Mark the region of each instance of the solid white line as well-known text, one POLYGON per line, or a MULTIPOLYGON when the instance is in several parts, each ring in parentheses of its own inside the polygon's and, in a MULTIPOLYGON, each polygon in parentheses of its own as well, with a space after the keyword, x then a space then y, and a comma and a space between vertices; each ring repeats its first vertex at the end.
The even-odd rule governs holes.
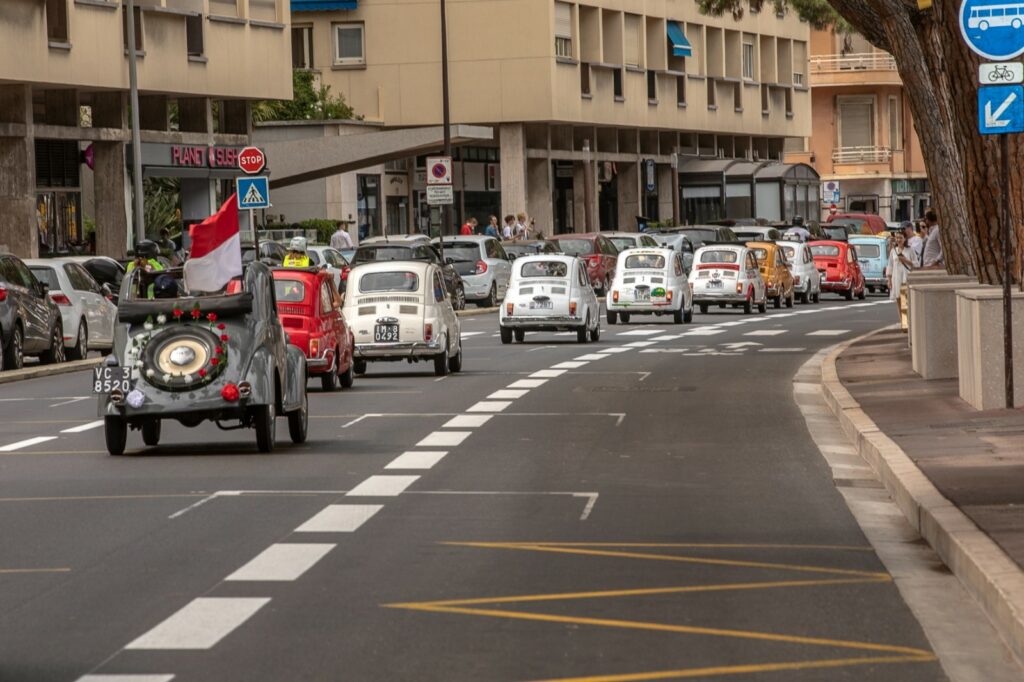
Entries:
POLYGON ((103 420, 98 420, 77 426, 61 430, 60 433, 79 433, 103 426, 104 422, 103 420))
POLYGON ((170 682, 176 677, 172 674, 88 674, 77 679, 77 682, 170 682))
POLYGON ((596 352, 600 354, 619 353, 627 352, 633 349, 624 347, 608 347, 596 352))
POLYGON ((635 348, 647 347, 648 346, 655 345, 655 342, 651 341, 639 341, 626 344, 628 347, 635 348))
POLYGON ((211 648, 269 602, 269 598, 204 598, 197 598, 148 632, 127 645, 125 649, 164 650, 205 650, 211 648))
POLYGON ((490 415, 457 415, 441 426, 444 428, 474 428, 482 426, 493 417, 490 415))
POLYGON ((567 361, 552 366, 553 369, 576 369, 584 366, 588 363, 586 362, 567 361))
POLYGON ((479 331, 466 331, 460 333, 461 338, 466 338, 474 336, 479 335, 485 334, 487 332, 479 331))
POLYGON ((507 387, 511 389, 527 389, 536 388, 546 383, 547 379, 523 379, 514 382, 507 387))
POLYGON ((509 401, 480 401, 467 409, 466 411, 472 413, 494 413, 501 412, 507 408, 512 403, 509 401))
POLYGON ((354 532, 362 525, 382 509, 383 505, 336 505, 326 507, 297 528, 294 532, 320 532, 324 533, 339 532, 354 532))
POLYGON ((472 432, 468 431, 436 431, 429 434, 416 444, 416 447, 452 447, 460 445, 464 440, 470 436, 472 432))
POLYGON ((79 397, 75 398, 72 398, 65 401, 52 404, 47 407, 51 408, 59 407, 77 402, 88 399, 88 397, 79 397))
POLYGON ((299 543, 278 543, 270 546, 226 578, 227 581, 295 581, 337 545, 328 543, 307 544, 299 543))
POLYGON ((558 377, 566 373, 566 370, 557 370, 547 369, 545 370, 540 370, 529 375, 530 378, 553 378, 558 377))
POLYGON ((780 335, 786 333, 787 330, 767 330, 764 329, 760 330, 756 330, 749 332, 745 333, 744 336, 775 336, 780 335))
POLYGON ((36 437, 17 442, 1 447, 0 448, 0 452, 9 452, 36 445, 48 441, 58 439, 54 436, 48 436, 44 437, 36 437))
POLYGON ((662 333, 662 330, 658 329, 653 330, 647 329, 638 329, 624 332, 619 332, 616 336, 646 336, 651 335, 658 334, 662 333))
POLYGON ((530 389, 502 389, 495 392, 486 397, 489 400, 514 400, 522 397, 528 393, 530 389))
POLYGON ((589 361, 600 360, 607 356, 597 353, 584 354, 573 359, 576 361, 589 361))
POLYGON ((845 330, 841 329, 835 330, 827 330, 820 330, 808 333, 807 336, 837 336, 849 333, 850 330, 845 330))
POLYGON ((801 352, 807 349, 800 347, 794 347, 792 348, 766 348, 758 349, 758 352, 765 353, 772 353, 795 352, 801 352))
POLYGON ((344 424, 343 424, 341 428, 347 428, 365 419, 375 415, 369 414, 365 414, 350 421, 344 424))
POLYGON ((430 469, 446 455, 448 451, 406 451, 384 467, 386 469, 430 469))

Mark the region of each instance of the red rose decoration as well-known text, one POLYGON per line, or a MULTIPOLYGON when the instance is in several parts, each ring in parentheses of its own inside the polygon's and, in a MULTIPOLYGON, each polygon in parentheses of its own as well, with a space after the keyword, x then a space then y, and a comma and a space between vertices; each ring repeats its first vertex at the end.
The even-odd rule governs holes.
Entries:
POLYGON ((226 329, 226 325, 224 323, 220 323, 217 325, 217 329, 222 331, 226 329))
POLYGON ((179 318, 183 315, 183 311, 181 309, 175 308, 173 311, 173 315, 175 318, 179 318))
POLYGON ((206 370, 204 369, 199 369, 197 373, 200 378, 204 378, 206 375, 206 370))
POLYGON ((201 316, 201 312, 198 308, 193 310, 192 309, 191 315, 193 319, 198 320, 201 316))
POLYGON ((217 320, 217 316, 216 314, 211 312, 212 313, 207 314, 206 319, 211 323, 216 321, 217 320))
POLYGON ((220 363, 220 359, 216 357, 212 357, 210 361, 211 365, 216 366, 220 363))
POLYGON ((219 355, 221 355, 225 352, 223 347, 222 346, 218 346, 216 349, 216 353, 219 355))
POLYGON ((231 339, 230 338, 228 335, 224 334, 220 336, 220 339, 221 341, 226 343, 227 342, 231 339))

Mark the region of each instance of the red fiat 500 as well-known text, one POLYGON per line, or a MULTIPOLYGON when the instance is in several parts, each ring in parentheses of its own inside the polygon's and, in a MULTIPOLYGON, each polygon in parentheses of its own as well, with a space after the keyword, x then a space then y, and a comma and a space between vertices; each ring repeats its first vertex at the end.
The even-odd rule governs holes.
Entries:
POLYGON ((846 242, 834 241, 817 241, 809 243, 815 265, 821 275, 821 291, 841 294, 849 301, 856 295, 860 300, 865 298, 865 280, 856 255, 855 247, 846 242))
POLYGON ((290 343, 302 349, 307 357, 308 375, 320 377, 324 391, 334 391, 339 383, 347 389, 352 386, 354 376, 353 359, 354 338, 341 312, 341 300, 336 291, 331 274, 323 270, 275 268, 273 272, 278 313, 290 343))

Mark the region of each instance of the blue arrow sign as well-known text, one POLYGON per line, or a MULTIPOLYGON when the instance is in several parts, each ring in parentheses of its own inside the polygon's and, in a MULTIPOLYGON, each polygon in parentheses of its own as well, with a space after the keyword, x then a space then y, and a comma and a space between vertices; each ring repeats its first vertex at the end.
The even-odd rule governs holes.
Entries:
POLYGON ((960 30, 969 47, 983 58, 994 60, 1008 60, 1024 53, 1024 3, 1020 0, 965 0, 960 7, 960 30))
POLYGON ((1016 133, 1024 132, 1024 86, 1020 85, 982 87, 978 91, 979 132, 982 134, 993 134, 1016 133))
POLYGON ((268 177, 263 176, 236 177, 237 204, 239 209, 263 209, 270 208, 269 185, 268 177))

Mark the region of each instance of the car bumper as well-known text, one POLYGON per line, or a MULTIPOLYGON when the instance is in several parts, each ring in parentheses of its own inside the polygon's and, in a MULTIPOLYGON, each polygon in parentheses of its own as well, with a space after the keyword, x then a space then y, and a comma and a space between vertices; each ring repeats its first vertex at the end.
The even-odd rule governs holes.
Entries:
POLYGON ((674 309, 676 306, 676 302, 662 301, 642 302, 606 302, 607 309, 610 311, 621 312, 634 312, 639 313, 652 312, 662 312, 674 309))
POLYGON ((865 277, 865 283, 870 286, 879 286, 884 287, 888 286, 888 279, 885 277, 874 276, 874 277, 865 277))
POLYGON ((377 343, 356 344, 354 351, 355 358, 364 360, 385 359, 399 359, 430 356, 440 353, 443 349, 439 341, 433 342, 377 343))
POLYGON ((551 330, 553 331, 575 329, 585 325, 585 320, 577 316, 559 315, 551 316, 505 316, 500 321, 500 326, 512 329, 520 329, 527 331, 551 330))
POLYGON ((479 275, 475 276, 462 276, 463 290, 467 299, 482 299, 488 296, 494 280, 490 275, 479 275))
POLYGON ((831 292, 844 292, 850 290, 853 286, 851 282, 833 281, 821 281, 821 290, 831 292))
POLYGON ((334 352, 325 354, 322 358, 307 358, 306 362, 307 366, 307 373, 311 375, 316 374, 320 374, 329 372, 333 370, 335 366, 335 361, 334 352))
POLYGON ((736 293, 736 285, 734 284, 728 287, 724 287, 720 290, 696 289, 693 291, 692 298, 695 303, 707 302, 722 303, 743 303, 746 299, 746 293, 736 293))

